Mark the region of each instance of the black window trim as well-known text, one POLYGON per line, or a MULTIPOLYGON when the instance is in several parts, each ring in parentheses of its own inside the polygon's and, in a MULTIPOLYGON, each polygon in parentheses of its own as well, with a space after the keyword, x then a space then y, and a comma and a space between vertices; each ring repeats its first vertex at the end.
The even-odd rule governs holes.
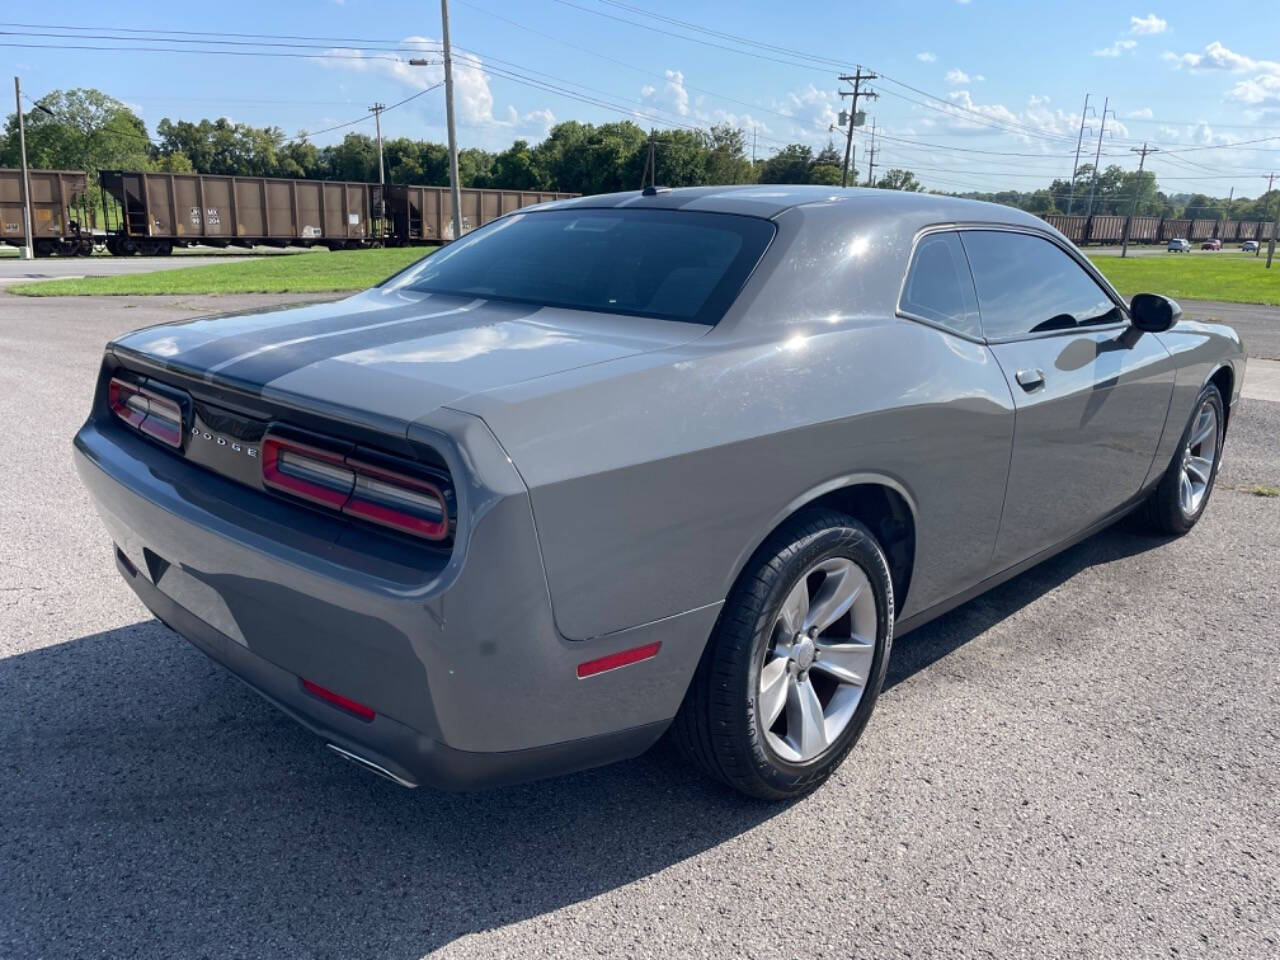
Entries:
MULTIPOLYGON (((957 232, 959 228, 954 224, 938 224, 928 226, 917 232, 912 243, 903 273, 896 304, 895 316, 925 325, 969 342, 983 344, 987 342, 985 337, 973 335, 959 330, 933 319, 924 317, 904 308, 902 302, 919 245, 927 237, 942 233, 957 232)), ((973 280, 966 256, 965 266, 973 286, 975 303, 977 303, 980 317, 980 303, 977 299, 976 285, 973 280)))
MULTIPOLYGON (((1064 243, 1047 229, 1041 229, 1031 225, 978 221, 959 221, 950 223, 933 224, 919 230, 914 237, 900 285, 895 315, 939 330, 968 341, 991 345, 1077 335, 1083 332, 1101 332, 1125 329, 1131 325, 1129 307, 1097 268, 1076 249, 1064 243), (975 337, 906 310, 901 305, 910 271, 919 243, 926 237, 937 233, 952 232, 962 234, 967 231, 1007 232, 1034 236, 1049 241, 1079 265, 1120 311, 1122 319, 1111 323, 994 337, 975 337)), ((970 268, 970 276, 977 297, 976 285, 970 268)), ((981 298, 978 296, 978 311, 981 319, 981 298)))

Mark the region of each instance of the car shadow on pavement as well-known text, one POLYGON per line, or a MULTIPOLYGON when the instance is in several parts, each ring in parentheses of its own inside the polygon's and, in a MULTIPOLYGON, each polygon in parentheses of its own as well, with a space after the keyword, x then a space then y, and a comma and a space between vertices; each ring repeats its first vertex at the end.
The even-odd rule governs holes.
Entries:
POLYGON ((406 790, 342 762, 305 731, 154 620, 0 660, 0 763, 4 784, 0 815, 0 955, 7 960, 32 957, 254 957, 417 958, 465 935, 505 926, 618 888, 722 843, 788 809, 741 798, 686 767, 664 744, 635 760, 568 777, 477 794, 406 790))
MULTIPOLYGON (((502 927, 614 890, 732 839, 787 811, 787 806, 746 801, 685 766, 665 743, 635 761, 544 782, 466 796, 402 789, 335 760, 316 740, 154 620, 0 660, 0 754, 5 786, 0 812, 0 955, 7 957, 359 957, 416 958, 466 935, 502 927)), ((890 685, 924 669, 1087 566, 1120 558, 1162 542, 1109 532, 1094 538, 908 636, 895 648, 890 685)))
POLYGON ((922 671, 1084 570, 1140 554, 1168 543, 1173 538, 1132 532, 1126 519, 1041 563, 902 637, 896 638, 884 685, 885 691, 922 671))

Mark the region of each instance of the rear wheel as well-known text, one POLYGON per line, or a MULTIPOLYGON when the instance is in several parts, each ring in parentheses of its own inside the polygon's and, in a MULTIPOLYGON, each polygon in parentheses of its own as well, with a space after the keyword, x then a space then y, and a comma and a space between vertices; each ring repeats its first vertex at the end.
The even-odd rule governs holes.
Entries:
POLYGON ((1216 386, 1209 383, 1200 393, 1171 463, 1144 505, 1144 518, 1147 526, 1155 532, 1172 535, 1186 534, 1201 516, 1209 500, 1221 461, 1225 424, 1223 400, 1216 386))
POLYGON ((882 684, 891 643, 893 620, 892 586, 885 556, 869 530, 851 517, 824 509, 799 513, 761 547, 731 592, 672 729, 681 751, 710 774, 747 795, 769 799, 795 798, 818 787, 844 759, 867 724, 882 684))

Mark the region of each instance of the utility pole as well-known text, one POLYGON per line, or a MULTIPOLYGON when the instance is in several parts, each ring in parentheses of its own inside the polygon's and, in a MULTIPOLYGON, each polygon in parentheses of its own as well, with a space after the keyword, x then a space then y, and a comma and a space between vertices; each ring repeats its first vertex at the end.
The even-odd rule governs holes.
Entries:
POLYGON ((25 143, 25 130, 21 99, 20 77, 15 76, 15 97, 18 123, 21 164, 21 175, 24 228, 24 244, 21 251, 22 259, 33 260, 33 239, 32 235, 33 223, 30 200, 30 191, 25 143))
POLYGON ((1136 206, 1142 183, 1142 177, 1146 156, 1150 153, 1159 152, 1159 148, 1149 148, 1145 141, 1142 148, 1130 148, 1132 152, 1140 153, 1140 164, 1138 170, 1138 175, 1134 187, 1130 213, 1126 220, 1125 224, 1121 257, 1126 258, 1132 218, 1136 211, 1136 206))
POLYGON ((837 78, 842 82, 852 82, 854 86, 852 91, 840 90, 840 97, 851 97, 850 109, 848 115, 846 147, 842 177, 842 187, 847 187, 852 149, 852 138, 854 127, 858 125, 858 102, 860 97, 875 99, 879 95, 869 90, 863 92, 860 88, 861 82, 877 79, 877 75, 869 72, 864 74, 859 64, 856 69, 855 75, 842 75, 837 78))
POLYGON ((867 187, 875 187, 874 176, 875 157, 877 152, 875 144, 876 122, 873 118, 872 128, 868 158, 868 174, 867 187))
POLYGON ((642 174, 641 190, 648 186, 656 186, 655 153, 655 131, 651 128, 650 134, 648 140, 645 164, 642 174))
MULTIPOLYGON (((1262 235, 1261 226, 1261 222, 1259 225, 1258 237, 1259 243, 1258 248, 1255 252, 1255 257, 1260 256, 1262 235)), ((1268 188, 1267 193, 1270 192, 1272 183, 1275 176, 1275 174, 1273 173, 1268 176, 1268 188)), ((1266 195, 1264 192, 1264 198, 1266 195)))
POLYGON ((1104 110, 1101 116, 1099 138, 1093 168, 1090 191, 1086 216, 1091 215, 1098 178, 1098 166, 1100 159, 1100 154, 1105 131, 1107 114, 1110 112, 1114 117, 1114 111, 1109 111, 1109 97, 1104 99, 1104 110))
POLYGON ((1076 180, 1083 137, 1086 126, 1086 119, 1090 108, 1089 101, 1091 94, 1086 94, 1075 156, 1068 201, 1067 215, 1071 214, 1074 196, 1074 188, 1076 180))
MULTIPOLYGON (((1268 256, 1266 266, 1267 270, 1271 267, 1276 245, 1277 224, 1280 219, 1280 202, 1277 205, 1277 213, 1273 215, 1271 235, 1268 245, 1268 256)), ((1272 185, 1276 175, 1273 173, 1268 176, 1268 194, 1272 189, 1272 185)))
POLYGON ((379 173, 379 183, 385 186, 384 160, 383 157, 383 141, 380 126, 380 114, 386 109, 385 105, 379 102, 372 105, 369 109, 375 118, 376 132, 378 151, 379 173))
POLYGON ((462 235, 462 221, 457 142, 454 102, 454 91, 448 11, 448 0, 441 0, 442 35, 444 78, 446 98, 446 113, 449 155, 450 184, 453 219, 453 240, 460 240, 462 235))
MULTIPOLYGON (((376 102, 369 108, 375 118, 376 133, 378 149, 379 177, 380 188, 378 206, 376 211, 378 219, 376 226, 379 237, 385 225, 385 204, 386 200, 385 173, 383 150, 383 142, 380 125, 380 114, 387 108, 380 102, 376 102)), ((373 229, 375 225, 371 224, 369 228, 373 229)))

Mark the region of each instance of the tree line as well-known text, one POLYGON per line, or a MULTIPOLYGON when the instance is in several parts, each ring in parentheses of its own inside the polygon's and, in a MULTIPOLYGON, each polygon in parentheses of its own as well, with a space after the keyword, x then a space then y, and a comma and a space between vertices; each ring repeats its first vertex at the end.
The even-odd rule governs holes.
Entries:
MULTIPOLYGON (((24 115, 29 163, 32 167, 76 170, 119 169, 357 181, 378 181, 377 141, 362 133, 347 133, 340 142, 319 146, 303 131, 291 137, 277 126, 257 127, 223 118, 193 121, 161 119, 150 134, 145 122, 125 104, 96 89, 50 92, 24 115)), ((843 152, 831 142, 818 151, 805 144, 789 144, 765 159, 752 160, 744 131, 724 124, 706 131, 681 129, 647 131, 630 121, 597 124, 567 121, 554 125, 540 143, 517 140, 501 152, 466 147, 458 155, 462 186, 591 194, 639 188, 652 141, 656 182, 671 187, 711 184, 774 183, 838 185, 842 180, 843 152)), ((1159 190, 1154 173, 1138 173, 1113 165, 1099 172, 1094 189, 1092 212, 1127 214, 1136 192, 1138 214, 1226 219, 1228 201, 1199 194, 1167 194, 1159 190)), ((384 162, 387 182, 445 186, 448 182, 448 153, 445 144, 403 137, 384 139, 384 162)), ((1073 187, 1070 179, 1055 179, 1046 189, 956 194, 1001 203, 1039 214, 1086 211, 1094 168, 1083 165, 1073 187)), ((1279 190, 1255 199, 1238 198, 1229 206, 1231 218, 1263 220, 1274 217, 1272 202, 1279 190)), ((10 114, 0 135, 0 166, 18 166, 17 114, 10 114)), ((912 170, 891 168, 874 182, 879 189, 924 190, 912 170)), ((850 183, 862 183, 857 170, 850 170, 850 183)))

